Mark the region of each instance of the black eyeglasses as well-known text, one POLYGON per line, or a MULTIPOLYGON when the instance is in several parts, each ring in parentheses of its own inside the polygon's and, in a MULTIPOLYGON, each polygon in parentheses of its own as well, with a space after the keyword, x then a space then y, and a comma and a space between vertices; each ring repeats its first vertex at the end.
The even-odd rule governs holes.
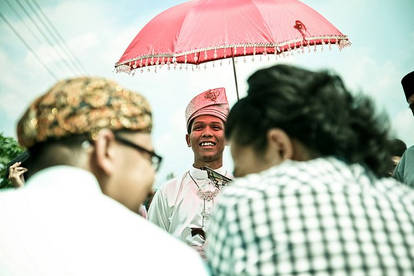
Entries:
POLYGON ((151 161, 153 168, 154 166, 155 171, 158 171, 161 165, 162 159, 162 157, 154 152, 144 148, 144 147, 138 145, 120 136, 115 134, 115 139, 125 145, 133 148, 139 151, 144 152, 150 155, 151 157, 151 161))

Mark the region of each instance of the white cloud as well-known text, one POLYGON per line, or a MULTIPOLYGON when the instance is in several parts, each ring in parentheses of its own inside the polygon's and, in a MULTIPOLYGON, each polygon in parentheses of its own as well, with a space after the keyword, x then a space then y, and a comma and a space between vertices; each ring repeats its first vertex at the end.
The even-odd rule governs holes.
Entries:
MULTIPOLYGON (((7 53, 0 51, 0 63, 5 66, 0 82, 0 108, 1 112, 4 117, 17 119, 24 111, 24 110, 35 97, 39 94, 41 85, 38 82, 44 80, 44 77, 49 78, 43 74, 41 79, 36 78, 36 75, 31 72, 43 72, 44 69, 40 66, 39 68, 37 62, 27 63, 24 61, 19 60, 15 61, 12 56, 7 55, 7 53)), ((5 133, 10 136, 14 135, 14 130, 13 133, 5 133)))
POLYGON ((68 47, 72 53, 77 56, 82 56, 86 54, 86 55, 91 51, 95 51, 93 50, 102 46, 98 44, 99 40, 97 34, 94 32, 87 32, 89 33, 84 33, 69 40, 68 44, 67 42, 68 47))

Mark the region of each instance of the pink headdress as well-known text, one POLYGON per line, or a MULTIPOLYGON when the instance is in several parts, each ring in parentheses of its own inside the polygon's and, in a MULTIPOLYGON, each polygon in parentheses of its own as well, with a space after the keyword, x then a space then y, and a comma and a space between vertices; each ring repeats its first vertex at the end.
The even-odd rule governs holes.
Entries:
POLYGON ((225 91, 225 88, 215 88, 203 92, 193 98, 188 105, 185 113, 187 129, 188 129, 192 120, 197 117, 203 115, 210 115, 215 116, 221 119, 226 123, 227 116, 229 112, 229 107, 225 91))

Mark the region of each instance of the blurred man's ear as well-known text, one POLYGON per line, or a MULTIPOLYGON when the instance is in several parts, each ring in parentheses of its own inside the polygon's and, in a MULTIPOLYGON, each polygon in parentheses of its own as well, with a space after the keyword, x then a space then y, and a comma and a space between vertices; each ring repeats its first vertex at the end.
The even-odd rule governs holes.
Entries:
POLYGON ((94 139, 96 159, 96 165, 99 170, 104 172, 108 176, 112 174, 115 168, 114 163, 115 151, 114 147, 115 139, 114 135, 112 131, 108 129, 101 129, 97 134, 94 139))
POLYGON ((185 136, 186 140, 186 142, 188 147, 191 147, 190 137, 189 134, 186 134, 186 138, 185 136))
POLYGON ((280 158, 282 160, 292 159, 293 155, 293 147, 292 142, 289 136, 283 130, 276 128, 272 129, 270 129, 267 134, 268 145, 269 155, 269 159, 272 156, 280 158))

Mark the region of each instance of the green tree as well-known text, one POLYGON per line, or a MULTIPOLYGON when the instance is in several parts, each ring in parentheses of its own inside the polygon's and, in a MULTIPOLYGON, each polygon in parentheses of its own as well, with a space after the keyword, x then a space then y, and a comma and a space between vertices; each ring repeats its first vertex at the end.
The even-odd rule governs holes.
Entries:
POLYGON ((19 145, 15 139, 11 137, 5 137, 2 132, 1 134, 0 132, 0 189, 8 188, 13 187, 9 180, 5 178, 6 172, 6 167, 8 163, 18 155, 24 151, 25 150, 21 147, 19 145))

